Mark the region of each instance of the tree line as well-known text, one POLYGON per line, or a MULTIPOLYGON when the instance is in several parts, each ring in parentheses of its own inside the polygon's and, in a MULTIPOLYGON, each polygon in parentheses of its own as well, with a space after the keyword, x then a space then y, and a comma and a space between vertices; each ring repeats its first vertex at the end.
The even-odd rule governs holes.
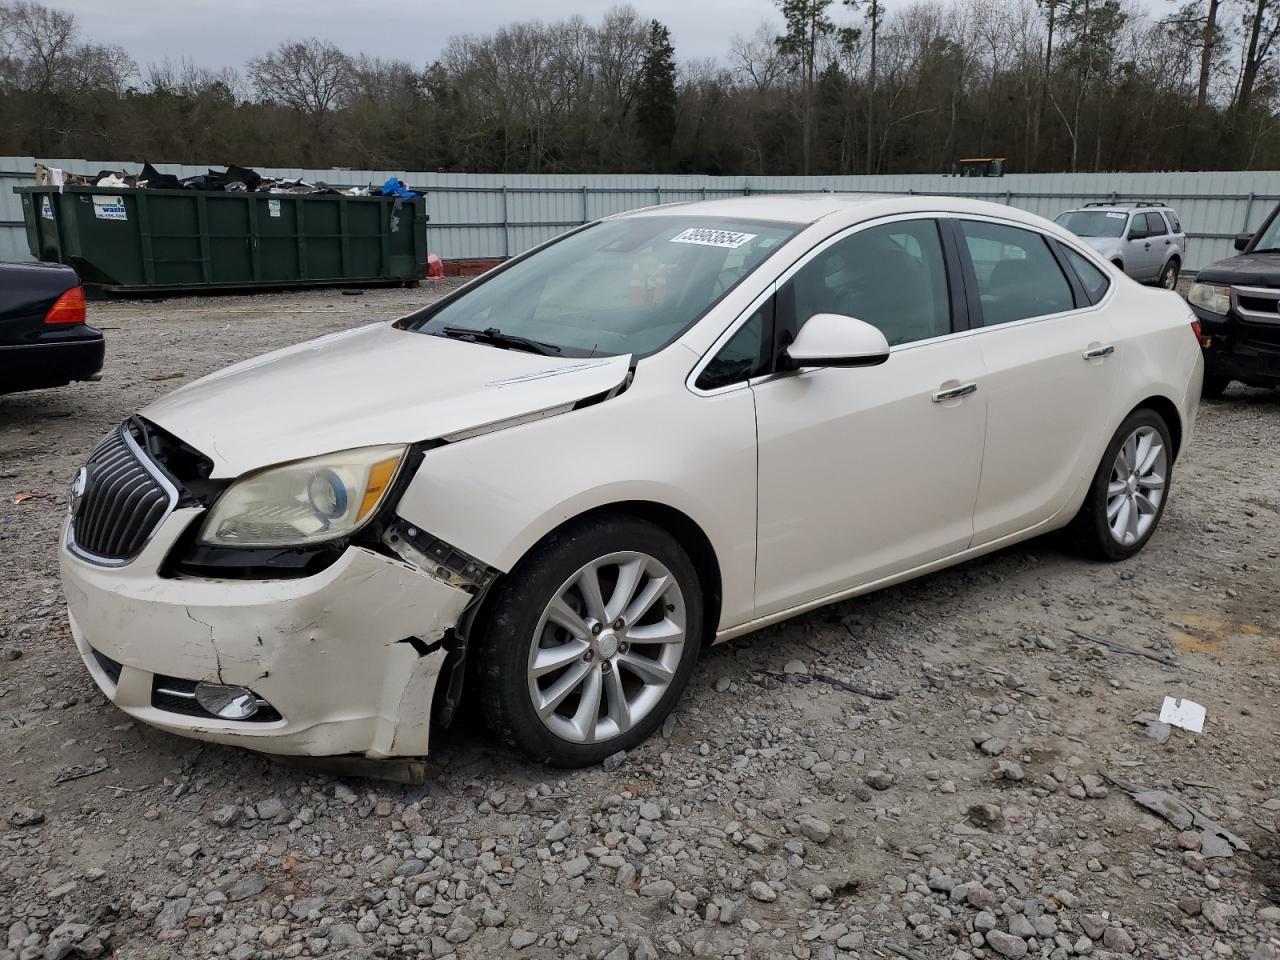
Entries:
POLYGON ((614 7, 595 23, 582 18, 514 23, 488 35, 453 36, 433 63, 417 64, 354 53, 317 38, 285 41, 239 68, 208 69, 186 59, 139 65, 120 47, 88 42, 72 14, 25 0, 0 3, 0 155, 128 157, 159 162, 523 173, 657 172, 756 175, 950 172, 966 156, 1004 156, 1010 172, 1280 168, 1280 73, 1276 49, 1280 0, 1155 0, 1167 6, 1148 11, 1135 0, 901 0, 776 0, 779 14, 750 33, 733 36, 720 59, 679 60, 668 27, 628 6, 614 7))

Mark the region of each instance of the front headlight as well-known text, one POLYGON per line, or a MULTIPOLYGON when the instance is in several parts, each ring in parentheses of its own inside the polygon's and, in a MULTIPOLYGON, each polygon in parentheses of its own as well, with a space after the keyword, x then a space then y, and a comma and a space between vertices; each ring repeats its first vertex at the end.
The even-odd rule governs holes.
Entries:
POLYGON ((199 543, 212 546, 264 547, 301 546, 348 536, 361 527, 373 514, 394 481, 407 448, 398 444, 344 451, 268 468, 235 481, 215 502, 198 535, 199 543))
POLYGON ((1216 314, 1227 315, 1230 304, 1230 287, 1216 286, 1198 283, 1193 283, 1188 294, 1188 299, 1191 304, 1216 314))

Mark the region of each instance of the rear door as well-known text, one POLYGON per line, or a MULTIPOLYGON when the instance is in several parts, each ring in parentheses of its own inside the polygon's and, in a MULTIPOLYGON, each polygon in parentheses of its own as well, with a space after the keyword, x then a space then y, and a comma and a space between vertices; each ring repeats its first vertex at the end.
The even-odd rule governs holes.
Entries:
POLYGON ((1106 304, 1106 278, 1095 269, 1091 282, 1105 284, 1094 294, 1084 289, 1063 248, 1035 230, 993 220, 964 219, 955 223, 978 302, 970 313, 981 318, 982 329, 972 337, 979 344, 986 373, 987 425, 981 477, 974 515, 974 546, 989 543, 1043 523, 1060 511, 1085 472, 1092 473, 1097 464, 1086 462, 1109 418, 1119 374, 1115 333, 1100 303, 1106 304))
POLYGON ((1163 239, 1158 234, 1166 232, 1162 220, 1157 215, 1153 218, 1151 214, 1136 211, 1131 218, 1124 262, 1126 272, 1135 279, 1146 281, 1157 276, 1162 265, 1163 239), (1152 237, 1152 230, 1157 231, 1157 237, 1152 237))

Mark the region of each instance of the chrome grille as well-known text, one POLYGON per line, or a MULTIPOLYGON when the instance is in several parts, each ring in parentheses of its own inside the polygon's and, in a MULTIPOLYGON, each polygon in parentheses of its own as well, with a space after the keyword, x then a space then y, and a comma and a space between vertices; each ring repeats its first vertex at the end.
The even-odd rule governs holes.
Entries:
POLYGON ((177 490, 142 450, 126 423, 96 447, 73 485, 70 546, 74 552, 91 561, 108 565, 123 565, 136 557, 177 502, 177 490))

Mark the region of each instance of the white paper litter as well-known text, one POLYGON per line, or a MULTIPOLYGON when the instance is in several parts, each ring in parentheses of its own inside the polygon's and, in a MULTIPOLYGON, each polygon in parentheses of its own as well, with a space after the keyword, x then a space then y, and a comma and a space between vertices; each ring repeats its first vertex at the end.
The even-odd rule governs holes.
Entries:
POLYGON ((1202 705, 1188 699, 1177 699, 1166 696, 1163 702, 1159 718, 1161 722, 1182 728, 1195 733, 1202 732, 1206 715, 1206 708, 1202 705))

